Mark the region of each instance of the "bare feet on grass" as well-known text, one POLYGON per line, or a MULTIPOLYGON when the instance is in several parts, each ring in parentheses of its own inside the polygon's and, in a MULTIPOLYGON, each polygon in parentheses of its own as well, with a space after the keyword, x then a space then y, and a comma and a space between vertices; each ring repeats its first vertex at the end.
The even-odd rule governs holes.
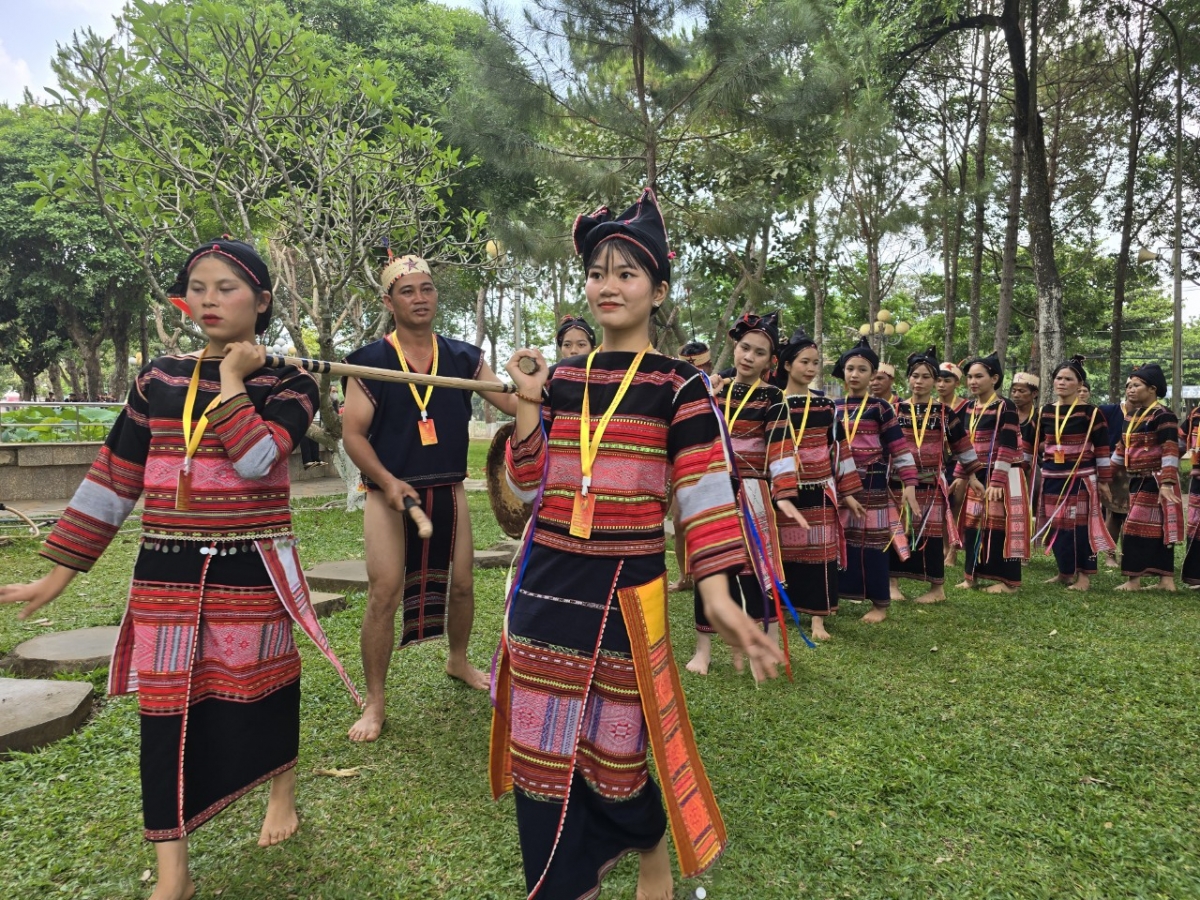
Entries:
POLYGON ((1132 578, 1117 586, 1112 590, 1125 592, 1130 591, 1136 591, 1141 589, 1140 580, 1137 578, 1132 578))
POLYGON ((1071 576, 1056 574, 1056 575, 1043 581, 1046 584, 1053 584, 1057 583, 1064 584, 1071 584, 1071 576))
POLYGON ((296 772, 294 767, 276 776, 272 780, 266 813, 258 842, 259 847, 272 846, 283 842, 295 834, 300 826, 295 803, 296 772))
POLYGON ((920 604, 933 604, 945 601, 946 597, 944 587, 945 586, 940 584, 934 586, 928 591, 921 595, 915 598, 913 602, 920 604))
POLYGON ((967 578, 955 586, 956 589, 961 590, 972 590, 976 589, 976 584, 974 579, 967 578))
POLYGON ((1143 587, 1143 590, 1161 590, 1169 592, 1176 592, 1176 585, 1173 577, 1166 577, 1160 577, 1157 581, 1143 587))
POLYGON ((905 600, 905 598, 901 590, 899 580, 898 578, 889 578, 890 598, 892 602, 901 602, 905 600))
POLYGON ((652 851, 639 853, 639 874, 636 892, 636 900, 673 900, 673 882, 666 837, 664 836, 652 851))
POLYGON ((882 622, 886 619, 888 613, 887 608, 875 606, 867 613, 862 617, 860 621, 867 624, 874 624, 882 622))
POLYGON ((479 690, 488 690, 490 686, 490 677, 469 663, 464 655, 459 657, 453 656, 448 658, 446 672, 448 676, 461 681, 469 687, 479 690))
POLYGON ((1090 586, 1090 578, 1088 574, 1083 573, 1079 573, 1075 581, 1067 587, 1067 590, 1073 591, 1086 592, 1090 586))
POLYGON ((369 696, 361 718, 349 729, 348 735, 351 741, 358 742, 373 742, 379 738, 385 719, 385 711, 382 703, 375 704, 369 696))
POLYGON ((1004 594, 1008 595, 1012 594, 1016 594, 1018 589, 1016 587, 1007 585, 1002 583, 995 583, 984 589, 984 593, 991 594, 1004 594))
POLYGON ((831 636, 826 629, 824 625, 824 617, 816 616, 812 616, 812 635, 815 640, 827 641, 831 640, 831 636))
POLYGON ((196 890, 189 871, 188 839, 185 837, 177 840, 158 842, 154 844, 157 866, 157 882, 149 900, 190 900, 195 894, 196 890))
POLYGON ((697 641, 695 653, 685 668, 689 671, 699 675, 708 675, 711 663, 711 651, 712 639, 711 635, 704 633, 697 633, 697 641))

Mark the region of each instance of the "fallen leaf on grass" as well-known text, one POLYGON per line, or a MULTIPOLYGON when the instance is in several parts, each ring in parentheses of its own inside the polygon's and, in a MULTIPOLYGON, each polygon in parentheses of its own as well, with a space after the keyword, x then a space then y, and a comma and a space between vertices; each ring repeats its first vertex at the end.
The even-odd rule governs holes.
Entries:
POLYGON ((1079 780, 1079 784, 1092 785, 1097 785, 1112 786, 1112 783, 1090 776, 1085 776, 1079 780))
POLYGON ((1058 633, 1057 629, 1055 629, 1050 632, 1049 636, 1053 637, 1057 635, 1058 633))
POLYGON ((939 865, 951 861, 951 857, 943 857, 939 856, 934 860, 934 865, 939 865))
POLYGON ((855 841, 853 845, 853 846, 858 847, 862 845, 864 840, 860 839, 856 841, 855 841))
POLYGON ((152 873, 150 869, 145 869, 141 876, 140 881, 144 883, 149 881, 152 877, 152 873))
POLYGON ((40 618, 30 623, 30 624, 44 627, 49 626, 54 624, 53 621, 46 618, 40 618))
POLYGON ((930 652, 938 652, 938 648, 936 645, 930 648, 930 652))
POLYGON ((958 679, 951 679, 949 683, 952 684, 956 684, 958 681, 958 679))
POLYGON ((313 770, 315 775, 339 778, 349 778, 358 776, 363 766, 355 766, 355 767, 343 769, 335 768, 317 768, 313 770))
POLYGON ((1105 822, 1103 826, 1105 829, 1109 829, 1113 828, 1113 823, 1110 821, 1106 822, 1105 822))

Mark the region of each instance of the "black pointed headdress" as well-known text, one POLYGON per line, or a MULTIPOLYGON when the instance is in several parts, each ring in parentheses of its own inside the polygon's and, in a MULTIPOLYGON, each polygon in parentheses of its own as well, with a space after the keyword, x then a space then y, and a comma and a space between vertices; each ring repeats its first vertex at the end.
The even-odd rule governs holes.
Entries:
POLYGON ((978 357, 969 360, 964 367, 964 372, 969 372, 972 366, 977 364, 982 365, 992 376, 999 376, 1000 380, 997 384, 997 389, 1003 381, 1003 365, 997 354, 994 351, 986 356, 978 357))
POLYGON ((557 347, 561 348, 565 336, 568 331, 574 328, 580 329, 588 336, 590 343, 593 348, 596 346, 596 338, 595 333, 591 325, 582 317, 576 317, 568 315, 563 317, 556 332, 555 339, 555 343, 557 347))
POLYGON ((1160 366, 1155 363, 1148 363, 1133 367, 1129 377, 1136 377, 1148 385, 1156 388, 1158 399, 1165 397, 1167 390, 1165 376, 1160 366))
POLYGON ((573 225, 573 239, 576 253, 586 261, 593 255, 598 245, 612 239, 624 240, 638 247, 650 260, 655 270, 653 274, 663 281, 670 282, 672 253, 669 249, 664 221, 654 193, 650 188, 645 188, 637 202, 618 217, 614 217, 608 207, 601 207, 589 215, 580 215, 573 225))
POLYGON ((940 367, 940 362, 938 358, 936 346, 931 345, 923 352, 915 352, 909 355, 907 359, 906 377, 911 376, 916 366, 924 364, 930 368, 933 376, 936 380, 940 367))
POLYGON ((861 357, 867 360, 871 366, 872 372, 879 368, 879 356, 871 347, 867 336, 862 336, 858 343, 843 353, 839 358, 832 371, 833 378, 844 379, 846 363, 854 357, 861 357))
POLYGON ((1081 383, 1087 384, 1087 375, 1083 365, 1087 358, 1080 354, 1076 354, 1069 359, 1059 364, 1055 369, 1053 373, 1055 377, 1062 369, 1070 369, 1076 376, 1081 383))
MULTIPOLYGON (((220 239, 206 242, 190 254, 167 293, 173 303, 187 313, 186 299, 190 273, 195 264, 201 259, 211 255, 217 256, 231 265, 246 278, 251 287, 258 291, 269 292, 273 290, 271 277, 266 264, 256 250, 247 243, 229 238, 227 234, 220 239)), ((255 326, 255 334, 264 334, 271 319, 273 300, 266 310, 258 314, 255 326)))
POLYGON ((788 341, 779 347, 778 356, 781 370, 785 363, 790 362, 803 350, 809 347, 816 347, 817 343, 806 331, 803 326, 799 326, 793 333, 788 341))
POLYGON ((761 316, 749 312, 743 315, 728 332, 730 338, 736 342, 741 340, 746 334, 756 331, 762 333, 768 337, 771 342, 772 355, 777 352, 779 345, 778 312, 772 312, 761 316))

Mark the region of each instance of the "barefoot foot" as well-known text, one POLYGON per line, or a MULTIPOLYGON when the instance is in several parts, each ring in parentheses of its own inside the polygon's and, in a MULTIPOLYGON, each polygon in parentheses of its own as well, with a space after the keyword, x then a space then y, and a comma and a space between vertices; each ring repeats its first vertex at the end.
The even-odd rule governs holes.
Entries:
POLYGON ((712 635, 707 633, 697 632, 696 647, 693 657, 686 665, 687 670, 699 675, 707 675, 711 664, 711 657, 712 635))
POLYGON ((195 894, 195 885, 189 876, 183 883, 170 885, 159 882, 148 900, 191 900, 195 894))
POLYGON ((296 772, 294 767, 276 776, 272 780, 267 809, 258 842, 259 847, 272 846, 283 842, 295 834, 299 827, 299 821, 295 803, 296 772))
POLYGON ((899 579, 895 578, 889 579, 890 599, 893 602, 901 602, 905 600, 899 584, 899 579))
POLYGON ((639 853, 639 874, 636 892, 636 900, 672 900, 673 892, 673 882, 666 839, 665 835, 657 846, 651 851, 639 853))
POLYGON ((1087 592, 1090 586, 1090 577, 1086 574, 1080 573, 1073 584, 1070 584, 1066 589, 1070 591, 1087 592))
POLYGON ((887 618, 888 610, 884 607, 873 607, 870 611, 863 616, 860 621, 867 624, 874 624, 882 622, 887 618))
POLYGON ((450 677, 461 681, 469 687, 478 690, 489 690, 490 686, 489 676, 470 664, 465 657, 457 658, 452 657, 447 660, 446 674, 450 677))
POLYGON ((684 576, 677 581, 668 584, 668 592, 692 591, 694 587, 692 578, 688 576, 684 576))
POLYGON ((1140 590, 1141 587, 1138 579, 1131 579, 1113 588, 1112 590, 1126 592, 1140 590))
POLYGON ((1053 584, 1057 583, 1066 584, 1070 584, 1070 576, 1065 576, 1061 574, 1058 574, 1045 580, 1044 584, 1053 584))
POLYGON ((984 589, 984 593, 991 594, 1013 594, 1017 593, 1018 588, 1001 583, 995 583, 984 589))
POLYGON ((824 617, 813 616, 812 619, 812 637, 817 640, 827 641, 831 640, 831 636, 825 628, 824 623, 824 617))
POLYGON ((358 742, 373 742, 379 738, 385 719, 383 704, 374 705, 369 700, 361 717, 349 730, 348 735, 351 741, 358 742))
POLYGON ((915 598, 913 602, 920 604, 933 604, 945 601, 946 597, 943 585, 936 585, 925 593, 915 598))
POLYGON ((956 585, 955 588, 961 590, 972 590, 976 588, 975 580, 971 579, 963 579, 965 580, 956 585))

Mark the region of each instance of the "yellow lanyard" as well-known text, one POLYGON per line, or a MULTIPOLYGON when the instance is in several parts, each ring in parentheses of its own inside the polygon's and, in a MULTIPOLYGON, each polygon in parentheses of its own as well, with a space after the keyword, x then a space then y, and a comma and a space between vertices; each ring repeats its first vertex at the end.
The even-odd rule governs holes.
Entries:
POLYGON ((977 430, 980 422, 983 416, 990 407, 997 400, 997 396, 994 392, 990 399, 980 408, 976 402, 976 408, 970 413, 969 426, 969 431, 972 442, 974 442, 977 430))
POLYGON ((789 427, 794 446, 796 449, 796 456, 799 467, 802 469, 802 461, 799 455, 799 450, 805 431, 811 405, 811 393, 805 394, 805 405, 800 428, 798 435, 791 418, 790 409, 788 411, 788 419, 789 427))
POLYGON ((1154 410, 1156 403, 1149 405, 1140 416, 1135 412, 1125 432, 1125 438, 1124 443, 1127 455, 1130 449, 1130 443, 1132 435, 1136 430, 1149 416, 1154 410))
POLYGON ((198 448, 208 424, 207 414, 220 402, 220 395, 212 399, 203 412, 194 433, 192 427, 192 417, 199 384, 201 367, 207 348, 197 358, 195 367, 191 376, 182 414, 182 426, 185 448, 184 472, 190 472, 190 463, 198 448))
POLYGON ((594 357, 601 349, 593 350, 588 356, 585 369, 585 380, 580 422, 580 452, 582 476, 581 493, 586 496, 591 482, 592 469, 598 454, 601 441, 608 424, 632 382, 645 354, 653 348, 649 345, 639 352, 626 372, 615 396, 608 409, 602 415, 593 438, 590 428, 590 410, 589 389, 590 371, 594 357))
POLYGON ((927 433, 929 420, 933 405, 932 397, 927 403, 927 407, 922 424, 917 426, 916 406, 915 401, 909 400, 910 410, 913 415, 913 430, 918 456, 922 446, 924 438, 927 433))
POLYGON ((1055 426, 1055 444, 1061 448, 1063 433, 1068 422, 1078 403, 1078 395, 1071 405, 1065 418, 1060 422, 1059 414, 1060 402, 1056 401, 1054 406, 1055 426))
MULTIPOLYGON (((423 398, 414 384, 410 383, 409 387, 420 411, 422 422, 428 419, 427 406, 431 398, 434 386, 431 384, 426 386, 423 398)), ((394 332, 389 335, 389 340, 396 351, 401 368, 405 372, 409 374, 410 370, 400 344, 397 334, 394 332)), ((438 346, 435 334, 432 338, 433 347, 432 352, 432 363, 429 375, 436 375, 438 366, 438 346)))
POLYGON ((855 417, 853 427, 850 427, 850 423, 848 409, 848 401, 852 398, 847 398, 847 404, 844 408, 843 416, 844 422, 844 427, 847 432, 848 438, 848 443, 852 446, 858 430, 862 415, 869 402, 869 397, 863 397, 861 404, 855 417))
POLYGON ((761 379, 756 379, 738 406, 731 419, 730 416, 730 410, 732 405, 733 389, 735 382, 730 385, 729 392, 724 411, 724 416, 727 428, 731 433, 733 427, 744 408, 750 398, 761 384, 761 379))

